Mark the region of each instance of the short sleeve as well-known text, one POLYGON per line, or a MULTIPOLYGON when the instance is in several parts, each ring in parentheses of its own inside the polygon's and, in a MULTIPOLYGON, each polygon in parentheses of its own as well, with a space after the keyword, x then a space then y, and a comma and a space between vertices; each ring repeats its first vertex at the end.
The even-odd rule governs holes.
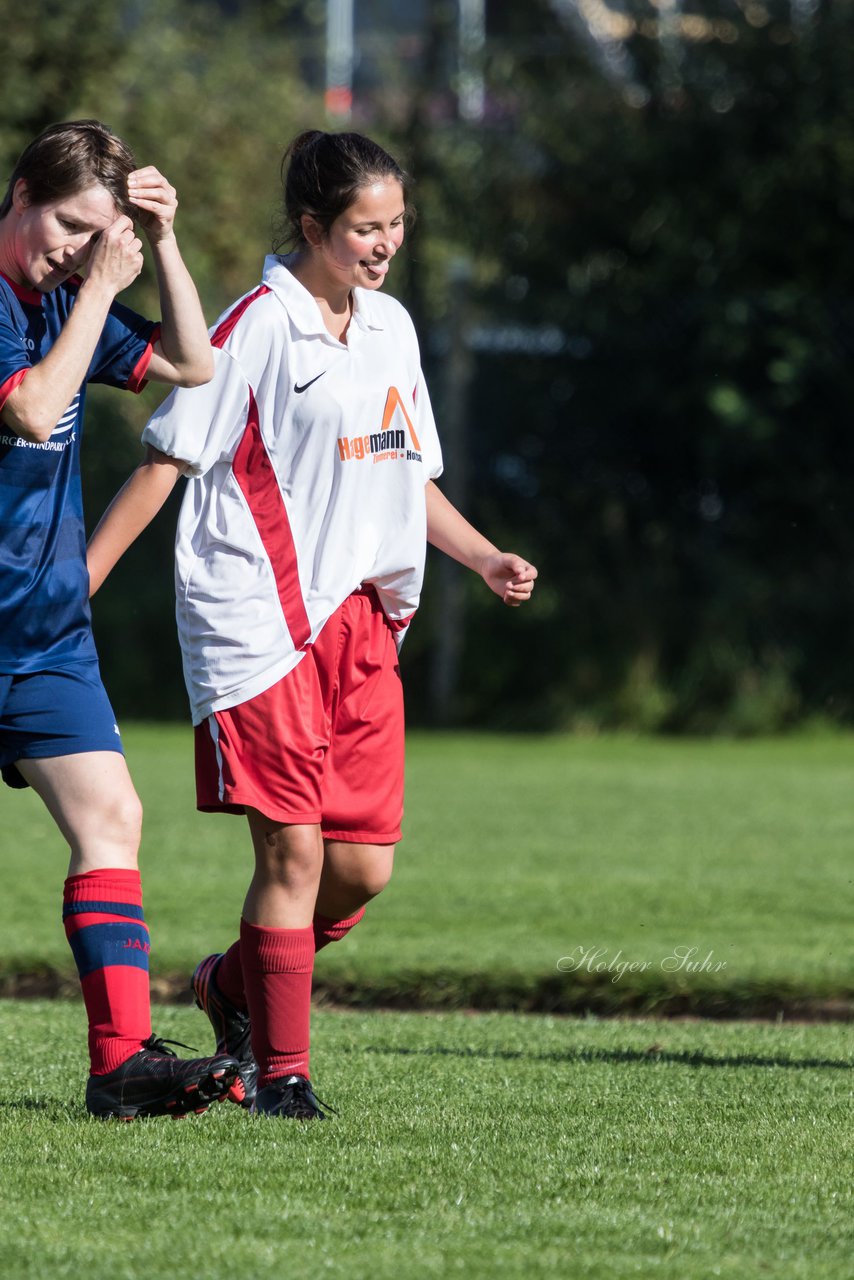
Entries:
POLYGON ((145 384, 144 377, 155 342, 159 334, 159 324, 145 319, 124 305, 113 302, 90 364, 87 381, 135 391, 141 391, 145 384))
POLYGON ((9 309, 4 295, 0 293, 0 408, 31 367, 32 363, 27 349, 25 337, 9 309))
POLYGON ((226 351, 213 347, 214 375, 208 383, 198 388, 175 388, 151 418, 142 435, 142 442, 186 464, 190 475, 202 476, 217 462, 231 458, 247 424, 251 401, 250 387, 239 365, 226 351))

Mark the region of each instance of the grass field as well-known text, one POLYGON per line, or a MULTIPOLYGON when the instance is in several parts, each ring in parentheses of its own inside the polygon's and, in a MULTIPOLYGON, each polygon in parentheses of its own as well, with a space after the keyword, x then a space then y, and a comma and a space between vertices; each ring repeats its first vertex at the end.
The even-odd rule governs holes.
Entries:
MULTIPOLYGON (((318 982, 340 1002, 613 1011, 663 1009, 711 1014, 798 1012, 828 999, 854 1008, 854 938, 850 929, 854 846, 854 737, 840 736, 740 742, 498 737, 413 734, 409 744, 407 820, 392 885, 370 908, 365 923, 318 959, 318 982)), ((125 732, 129 761, 146 809, 143 861, 147 916, 152 929, 154 977, 175 991, 202 954, 227 946, 234 936, 251 861, 244 819, 194 812, 192 742, 187 728, 131 726, 125 732)), ((13 892, 0 897, 0 979, 48 966, 70 977, 73 971, 58 916, 64 860, 60 839, 33 794, 7 792, 0 852, 13 892)))
MULTIPOLYGON (((334 1120, 310 1125, 253 1118, 227 1103, 201 1117, 120 1125, 88 1120, 82 1106, 81 1012, 70 1002, 0 1002, 0 1041, 3 1051, 0 1273, 16 1280, 145 1280, 157 1276, 220 1280, 236 1275, 276 1278, 520 1277, 705 1279, 850 1280, 854 1253, 851 1032, 838 1025, 811 1026, 603 1021, 493 1015, 318 1012, 314 1020, 317 1091, 339 1109, 334 1120)), ((158 1012, 158 1030, 195 1044, 206 1030, 199 1012, 164 1005, 158 1012)))
MULTIPOLYGON (((851 936, 854 737, 830 737, 744 743, 414 735, 410 743, 407 827, 394 881, 344 944, 326 949, 317 963, 320 991, 364 1009, 315 1009, 313 1072, 318 1093, 339 1110, 331 1121, 309 1125, 252 1118, 230 1105, 187 1120, 104 1125, 83 1111, 85 1025, 80 1001, 0 1001, 0 1195, 0 1276, 15 1280, 111 1280, 341 1277, 512 1277, 851 1280, 854 1249, 852 1082, 852 1025, 577 1018, 524 1014, 525 1008, 687 1008, 719 1014, 854 1006, 854 957, 851 936), (428 1012, 431 1007, 479 1005, 513 1012, 428 1012), (366 1007, 409 1002, 419 1013, 366 1007), (694 969, 675 958, 693 950, 694 969)), ((209 1051, 211 1029, 186 996, 187 974, 201 955, 231 941, 249 871, 243 820, 199 815, 193 810, 191 737, 185 728, 135 726, 125 732, 131 767, 145 803, 146 913, 154 935, 153 978, 161 992, 182 991, 182 1001, 155 1008, 155 1031, 209 1051)), ((32 794, 7 794, 0 847, 10 891, 0 898, 0 982, 10 991, 38 971, 59 986, 73 973, 59 921, 62 844, 32 794)))

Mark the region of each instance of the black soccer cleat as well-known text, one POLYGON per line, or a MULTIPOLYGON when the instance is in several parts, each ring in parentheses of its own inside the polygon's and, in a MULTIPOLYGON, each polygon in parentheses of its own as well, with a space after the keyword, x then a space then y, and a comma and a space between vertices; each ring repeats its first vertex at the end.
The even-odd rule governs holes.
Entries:
POLYGON ((334 1109, 325 1103, 321 1103, 315 1095, 309 1080, 301 1075, 291 1075, 275 1079, 257 1092, 252 1108, 253 1113, 302 1119, 326 1119, 326 1113, 320 1108, 324 1107, 334 1115, 334 1109))
POLYGON ((243 1097, 237 1058, 227 1055, 187 1060, 178 1058, 163 1040, 152 1035, 143 1044, 142 1048, 112 1072, 102 1075, 90 1075, 86 1091, 86 1106, 91 1115, 104 1119, 132 1120, 136 1118, 163 1116, 182 1117, 189 1113, 203 1113, 212 1104, 229 1096, 238 1102, 243 1097))
POLYGON ((250 1107, 257 1092, 258 1067, 252 1051, 250 1033, 251 1029, 249 1016, 227 1000, 216 984, 215 973, 221 958, 221 954, 213 954, 205 958, 197 967, 191 979, 191 986, 198 1007, 206 1014, 212 1025, 216 1039, 216 1050, 218 1054, 225 1053, 237 1059, 244 1092, 242 1105, 250 1107))

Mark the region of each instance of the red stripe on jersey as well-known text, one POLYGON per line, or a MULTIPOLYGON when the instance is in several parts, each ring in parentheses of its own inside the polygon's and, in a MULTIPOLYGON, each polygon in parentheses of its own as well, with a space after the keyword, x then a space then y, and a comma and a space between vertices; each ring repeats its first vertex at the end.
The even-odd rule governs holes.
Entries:
POLYGON ((246 310, 253 302, 271 291, 267 285, 261 285, 251 294, 246 296, 242 301, 238 302, 228 315, 217 328, 211 339, 211 344, 216 347, 221 348, 225 343, 246 310))
POLYGON ((287 512, 273 467, 261 437, 257 406, 250 388, 247 425, 234 457, 233 474, 246 499, 274 573, 279 598, 287 626, 295 649, 300 650, 310 638, 311 630, 300 586, 296 551, 287 512))
POLYGON ((9 396, 24 379, 29 371, 29 367, 14 372, 0 387, 0 408, 1 410, 9 396))

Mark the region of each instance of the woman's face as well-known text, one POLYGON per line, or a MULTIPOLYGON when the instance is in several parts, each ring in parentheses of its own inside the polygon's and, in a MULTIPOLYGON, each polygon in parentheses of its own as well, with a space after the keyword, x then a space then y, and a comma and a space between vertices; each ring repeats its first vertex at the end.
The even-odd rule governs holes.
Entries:
POLYGON ((83 268, 100 234, 120 216, 112 196, 105 188, 97 184, 73 195, 41 204, 30 203, 24 180, 16 184, 10 216, 15 217, 12 267, 20 277, 15 282, 43 292, 50 292, 83 268))
POLYGON ((354 202, 334 221, 327 234, 311 246, 336 284, 349 288, 357 287, 377 290, 384 283, 391 261, 404 240, 404 196, 402 186, 397 179, 388 176, 360 189, 354 202))

